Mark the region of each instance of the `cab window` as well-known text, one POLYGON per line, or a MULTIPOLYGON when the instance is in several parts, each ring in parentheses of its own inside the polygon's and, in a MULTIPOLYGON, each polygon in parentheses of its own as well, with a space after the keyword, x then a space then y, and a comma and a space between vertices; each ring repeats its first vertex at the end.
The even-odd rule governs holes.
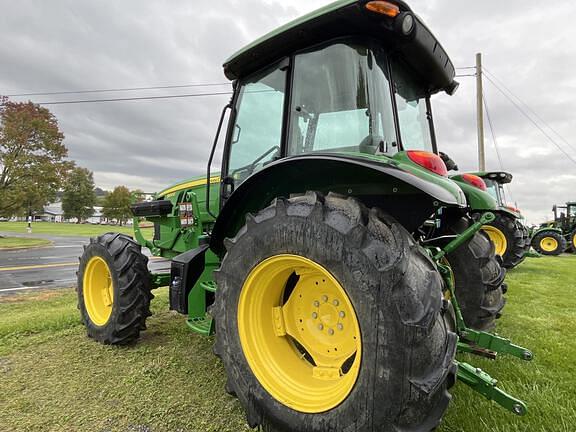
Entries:
POLYGON ((277 68, 255 77, 241 86, 236 106, 237 112, 233 128, 228 166, 228 175, 234 179, 237 185, 249 176, 280 156, 286 76, 286 72, 277 68))

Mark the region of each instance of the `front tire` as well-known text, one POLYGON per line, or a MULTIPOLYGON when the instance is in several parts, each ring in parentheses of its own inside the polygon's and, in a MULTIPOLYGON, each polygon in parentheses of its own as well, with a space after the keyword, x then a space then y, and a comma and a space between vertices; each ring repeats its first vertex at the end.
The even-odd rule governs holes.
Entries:
POLYGON ((119 345, 131 343, 138 338, 141 330, 146 329, 145 322, 150 313, 151 285, 147 267, 148 258, 141 253, 141 246, 130 237, 122 234, 108 233, 96 238, 91 238, 80 260, 77 289, 78 305, 88 336, 101 343, 119 345))
POLYGON ((247 223, 232 240, 226 242, 227 253, 216 276, 218 285, 213 312, 216 322, 216 352, 221 358, 227 373, 227 390, 238 397, 245 410, 251 427, 263 426, 265 430, 315 432, 332 430, 356 432, 411 430, 430 431, 437 426, 451 398, 446 389, 454 381, 456 336, 450 329, 448 313, 443 308, 441 279, 435 266, 406 230, 389 216, 376 209, 368 210, 356 199, 308 193, 288 200, 279 199, 256 215, 247 217, 247 223))
POLYGON ((534 236, 532 240, 532 247, 538 252, 544 255, 555 256, 559 255, 565 251, 567 247, 567 243, 565 239, 559 232, 555 231, 542 231, 534 236))

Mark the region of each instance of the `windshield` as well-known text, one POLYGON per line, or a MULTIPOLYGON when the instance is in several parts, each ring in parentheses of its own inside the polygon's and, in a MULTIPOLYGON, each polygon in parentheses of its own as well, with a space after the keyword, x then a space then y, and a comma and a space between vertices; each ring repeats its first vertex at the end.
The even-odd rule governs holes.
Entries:
POLYGON ((293 93, 290 110, 290 127, 288 151, 290 155, 313 152, 358 152, 368 154, 391 153, 397 151, 397 147, 393 113, 387 69, 387 60, 383 51, 349 43, 338 43, 322 49, 296 55, 294 61, 293 93))
POLYGON ((486 192, 487 192, 497 201, 499 205, 503 205, 503 201, 501 198, 501 187, 503 186, 492 180, 485 178, 483 179, 485 183, 487 188, 486 192))
POLYGON ((427 92, 425 86, 418 82, 413 72, 400 60, 395 59, 392 63, 392 67, 396 102, 398 112, 399 124, 403 150, 426 150, 432 152, 433 148, 429 117, 430 119, 432 114, 428 113, 426 102, 427 92))

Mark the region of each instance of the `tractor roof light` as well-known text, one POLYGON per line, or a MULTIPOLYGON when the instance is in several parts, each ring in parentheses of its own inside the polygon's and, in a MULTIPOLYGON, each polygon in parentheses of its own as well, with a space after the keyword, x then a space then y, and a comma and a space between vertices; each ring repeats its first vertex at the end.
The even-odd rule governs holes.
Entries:
POLYGON ((462 179, 467 183, 475 187, 484 191, 488 190, 486 184, 483 179, 478 176, 471 174, 462 174, 462 179))
POLYGON ((365 6, 367 10, 394 18, 400 14, 400 7, 390 2, 378 0, 373 1, 369 1, 365 6))
POLYGON ((412 150, 406 152, 408 157, 411 161, 436 174, 446 177, 448 173, 447 168, 443 160, 439 156, 434 153, 429 152, 425 151, 420 151, 412 150))

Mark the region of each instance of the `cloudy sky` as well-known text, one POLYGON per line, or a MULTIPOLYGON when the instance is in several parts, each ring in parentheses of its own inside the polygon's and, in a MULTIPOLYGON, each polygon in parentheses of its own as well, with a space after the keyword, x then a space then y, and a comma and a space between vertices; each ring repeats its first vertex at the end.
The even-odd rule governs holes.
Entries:
MULTIPOLYGON (((215 3, 196 0, 50 0, 0 0, 0 94, 179 85, 201 83, 215 86, 126 92, 15 97, 11 99, 39 102, 86 99, 154 96, 229 91, 220 65, 234 51, 277 26, 327 3, 322 0, 221 0, 215 3)), ((544 130, 576 161, 576 28, 573 24, 576 3, 565 1, 518 0, 473 2, 449 0, 415 0, 409 3, 439 38, 457 67, 473 66, 475 52, 482 52, 487 70, 555 130, 544 130)), ((221 108, 228 101, 228 95, 219 96, 124 102, 58 105, 48 106, 58 117, 71 158, 94 172, 97 185, 109 189, 120 184, 153 192, 175 181, 203 173, 221 108)), ((489 82, 485 80, 485 92, 504 168, 515 175, 510 194, 534 224, 550 216, 552 204, 576 199, 576 164, 560 151, 489 82)), ((461 77, 461 87, 455 96, 437 95, 434 104, 439 147, 452 156, 464 171, 477 169, 474 77, 461 77)), ((501 169, 488 128, 486 137, 488 169, 501 169)), ((469 74, 471 70, 461 69, 458 73, 469 74)))

